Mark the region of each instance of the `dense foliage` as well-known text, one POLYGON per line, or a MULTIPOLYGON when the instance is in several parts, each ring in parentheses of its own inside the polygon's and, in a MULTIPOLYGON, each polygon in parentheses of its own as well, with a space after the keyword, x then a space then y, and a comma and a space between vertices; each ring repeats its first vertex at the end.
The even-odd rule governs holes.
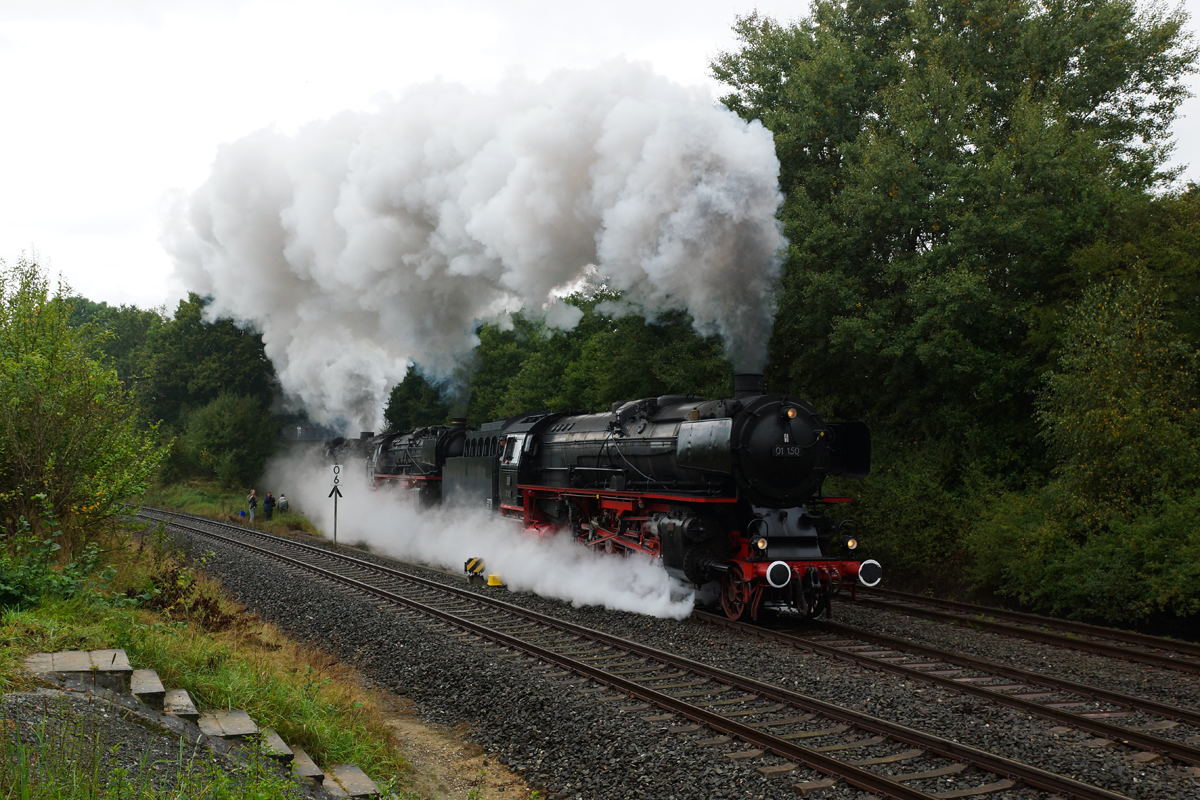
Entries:
POLYGON ((74 298, 74 321, 97 338, 97 346, 133 391, 143 425, 161 425, 161 441, 171 443, 162 477, 173 479, 195 475, 215 477, 225 486, 248 486, 260 475, 264 465, 277 446, 280 421, 269 412, 277 390, 274 369, 265 354, 261 336, 226 319, 205 320, 207 301, 193 294, 179 303, 173 317, 128 306, 115 307, 74 298))
POLYGON ((134 408, 112 367, 99 358, 90 332, 71 325, 71 303, 61 288, 52 294, 46 274, 35 261, 21 257, 12 268, 0 264, 0 536, 11 537, 26 524, 38 535, 44 514, 62 523, 65 533, 55 539, 66 555, 120 510, 121 502, 144 491, 162 456, 155 444, 153 427, 146 431, 138 423, 134 408))
POLYGON ((789 26, 753 14, 737 21, 738 48, 713 59, 713 74, 733 89, 724 101, 733 110, 774 130, 786 200, 782 216, 790 243, 771 350, 768 387, 806 394, 827 413, 868 420, 875 435, 876 474, 857 490, 857 514, 898 584, 981 588, 1015 595, 1042 608, 1113 618, 1142 617, 1156 609, 1195 612, 1200 586, 1179 584, 1192 527, 1178 527, 1194 497, 1197 299, 1196 190, 1164 195, 1169 133, 1197 52, 1182 32, 1183 12, 1141 11, 1125 0, 968 0, 952 4, 911 0, 817 0, 809 16, 789 26), (1122 582, 1120 604, 1097 586, 1122 582))
POLYGON ((566 299, 584 312, 580 323, 570 331, 552 329, 516 313, 507 326, 488 324, 481 326, 468 390, 453 383, 434 389, 414 371, 393 392, 385 415, 392 430, 445 422, 451 415, 465 415, 471 425, 533 410, 604 409, 616 401, 669 394, 693 394, 709 397, 726 396, 732 391, 732 372, 718 340, 696 335, 686 314, 670 313, 652 322, 635 315, 618 315, 608 302, 617 299, 611 292, 600 287, 566 299))

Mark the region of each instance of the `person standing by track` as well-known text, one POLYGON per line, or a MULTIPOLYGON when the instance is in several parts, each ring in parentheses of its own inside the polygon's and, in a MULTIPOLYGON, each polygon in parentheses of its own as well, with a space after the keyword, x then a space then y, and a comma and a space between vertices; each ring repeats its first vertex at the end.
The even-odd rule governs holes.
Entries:
POLYGON ((276 503, 276 501, 271 492, 267 492, 263 501, 264 521, 271 521, 276 503))
POLYGON ((251 489, 247 499, 249 514, 249 519, 252 524, 255 520, 257 507, 258 505, 258 500, 256 494, 256 490, 251 489))

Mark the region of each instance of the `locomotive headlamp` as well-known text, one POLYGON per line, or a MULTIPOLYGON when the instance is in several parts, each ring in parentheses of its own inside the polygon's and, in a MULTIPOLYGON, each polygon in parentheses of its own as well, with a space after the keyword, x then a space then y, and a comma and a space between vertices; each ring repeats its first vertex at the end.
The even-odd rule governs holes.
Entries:
POLYGON ((759 550, 764 550, 767 548, 768 542, 765 537, 759 537, 754 543, 755 547, 759 550))
POLYGON ((788 407, 785 412, 788 419, 795 419, 798 415, 798 409, 794 407, 788 407))
POLYGON ((846 542, 846 546, 851 550, 857 549, 857 540, 853 538, 849 538, 846 542))

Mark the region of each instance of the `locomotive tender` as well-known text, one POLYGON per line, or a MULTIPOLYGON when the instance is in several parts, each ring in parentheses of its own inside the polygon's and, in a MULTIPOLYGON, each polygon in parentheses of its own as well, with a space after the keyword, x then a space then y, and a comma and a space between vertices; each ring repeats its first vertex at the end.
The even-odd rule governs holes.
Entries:
POLYGON ((825 423, 808 402, 787 395, 763 394, 760 374, 737 374, 734 398, 705 401, 700 397, 671 395, 613 404, 609 413, 556 412, 523 414, 468 430, 464 421, 375 437, 340 452, 365 453, 367 473, 374 485, 396 484, 415 491, 420 503, 484 507, 538 531, 569 530, 580 543, 606 553, 641 553, 660 559, 669 573, 698 587, 718 587, 722 609, 731 619, 757 618, 764 605, 787 606, 811 617, 829 613, 831 595, 842 587, 877 586, 883 574, 879 562, 852 557, 858 543, 822 511, 830 504, 848 502, 849 498, 823 496, 822 483, 827 476, 866 477, 870 468, 870 433, 863 422, 825 423))

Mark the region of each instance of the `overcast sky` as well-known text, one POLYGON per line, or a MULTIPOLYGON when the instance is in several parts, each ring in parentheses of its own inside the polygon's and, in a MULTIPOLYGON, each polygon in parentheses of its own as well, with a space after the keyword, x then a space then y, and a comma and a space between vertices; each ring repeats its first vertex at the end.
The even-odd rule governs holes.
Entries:
MULTIPOLYGON (((348 109, 371 109, 373 99, 415 83, 439 79, 488 90, 506 71, 519 70, 536 79, 557 68, 587 68, 617 56, 651 63, 658 72, 685 85, 708 85, 715 97, 719 89, 706 74, 710 56, 735 44, 729 32, 736 14, 753 10, 787 21, 803 15, 807 4, 777 0, 612 0, 584 3, 543 0, 337 0, 0 0, 0 257, 9 263, 32 247, 82 295, 98 301, 172 306, 186 289, 174 282, 170 263, 157 238, 167 193, 197 188, 206 178, 218 146, 270 125, 289 133, 305 122, 348 109)), ((1200 100, 1192 99, 1176 129, 1178 163, 1191 164, 1184 178, 1200 181, 1200 100)), ((1200 0, 1186 1, 1196 31, 1200 0)))

